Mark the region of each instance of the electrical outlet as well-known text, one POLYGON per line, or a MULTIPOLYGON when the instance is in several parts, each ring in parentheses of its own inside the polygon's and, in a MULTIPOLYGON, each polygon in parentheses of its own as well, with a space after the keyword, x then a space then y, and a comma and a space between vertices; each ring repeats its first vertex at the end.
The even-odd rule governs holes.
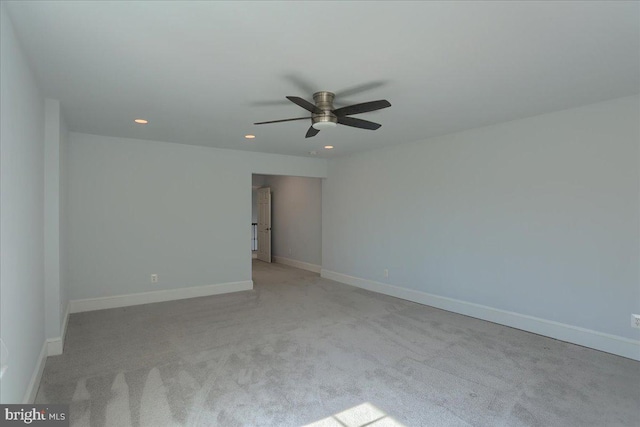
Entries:
POLYGON ((292 253, 292 251, 290 247, 288 250, 288 255, 291 255, 292 253))
POLYGON ((151 274, 151 283, 158 283, 159 279, 158 274, 151 274))
POLYGON ((388 269, 384 269, 383 272, 384 278, 388 278, 389 276, 389 271, 388 269))
POLYGON ((635 328, 640 328, 640 315, 638 314, 632 314, 631 317, 631 326, 635 328))

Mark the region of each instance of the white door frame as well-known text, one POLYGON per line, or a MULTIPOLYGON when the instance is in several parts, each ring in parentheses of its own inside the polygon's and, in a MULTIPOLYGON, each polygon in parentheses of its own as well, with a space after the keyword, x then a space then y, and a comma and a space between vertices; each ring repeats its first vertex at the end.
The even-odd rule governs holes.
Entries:
POLYGON ((258 247, 257 258, 262 261, 271 263, 271 196, 270 187, 265 187, 257 189, 258 219, 257 233, 258 247))

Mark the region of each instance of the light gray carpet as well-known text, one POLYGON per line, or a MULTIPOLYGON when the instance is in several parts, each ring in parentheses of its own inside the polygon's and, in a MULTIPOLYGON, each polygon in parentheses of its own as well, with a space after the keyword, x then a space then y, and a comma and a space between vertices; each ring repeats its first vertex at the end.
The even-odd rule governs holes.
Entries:
POLYGON ((402 426, 640 426, 640 363, 631 360, 321 279, 315 274, 277 264, 270 265, 254 260, 254 291, 71 315, 63 356, 49 357, 37 397, 37 403, 71 403, 71 425, 112 426, 299 426, 313 423, 317 426, 402 426))

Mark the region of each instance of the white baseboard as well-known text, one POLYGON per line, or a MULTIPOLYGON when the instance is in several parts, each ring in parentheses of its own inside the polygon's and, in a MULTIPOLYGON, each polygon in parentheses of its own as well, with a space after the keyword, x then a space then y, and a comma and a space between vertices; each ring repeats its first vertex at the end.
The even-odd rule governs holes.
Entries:
POLYGON ((640 341, 570 325, 482 305, 405 288, 360 278, 322 269, 321 277, 379 293, 403 299, 461 314, 550 337, 556 339, 603 351, 640 361, 640 341))
POLYGON ((252 259, 257 259, 258 255, 257 257, 257 252, 252 252, 252 259))
POLYGON ((62 355, 64 346, 64 341, 66 334, 69 316, 70 314, 70 301, 67 306, 63 321, 61 328, 61 337, 47 339, 47 356, 53 356, 62 355))
POLYGON ((47 339, 46 341, 47 345, 47 356, 55 356, 60 355, 63 353, 63 349, 64 345, 62 340, 59 336, 58 338, 47 339))
POLYGON ((34 370, 30 380, 22 402, 24 404, 33 404, 35 400, 40 384, 45 365, 46 360, 47 356, 47 350, 48 344, 46 340, 43 345, 40 353, 34 370))
POLYGON ((130 306, 175 300, 191 298, 249 290, 253 290, 253 280, 233 282, 202 286, 166 290, 152 291, 148 292, 86 299, 73 300, 69 302, 70 313, 74 313, 130 306))
POLYGON ((318 265, 313 264, 292 259, 284 257, 278 256, 272 256, 274 262, 302 269, 316 273, 320 273, 322 268, 318 265))

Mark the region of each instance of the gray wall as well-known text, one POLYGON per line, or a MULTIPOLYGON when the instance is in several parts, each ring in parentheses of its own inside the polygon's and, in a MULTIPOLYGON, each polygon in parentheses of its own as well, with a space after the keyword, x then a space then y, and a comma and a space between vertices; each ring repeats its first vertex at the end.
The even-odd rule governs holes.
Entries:
POLYGON ((329 161, 328 179, 323 183, 323 269, 598 331, 632 339, 640 338, 640 330, 630 328, 630 313, 640 313, 639 256, 639 97, 629 97, 449 135, 395 148, 377 150, 329 161), (389 277, 384 279, 383 268, 389 268, 389 277))
POLYGON ((272 255, 283 257, 320 266, 322 265, 322 179, 288 176, 265 176, 264 185, 271 188, 272 196, 272 255))
POLYGON ((65 166, 67 137, 66 127, 61 113, 59 100, 45 99, 44 181, 44 248, 45 298, 45 324, 47 338, 60 338, 63 333, 62 329, 68 303, 65 244, 65 220, 66 170, 65 166))
MULTIPOLYGON (((61 321, 64 322, 64 317, 67 311, 69 299, 68 256, 68 217, 67 213, 68 197, 68 156, 69 134, 61 111, 59 121, 59 140, 60 144, 59 149, 60 157, 59 168, 59 231, 59 253, 60 265, 59 269, 60 273, 60 307, 61 321)), ((61 335, 65 332, 62 327, 61 323, 61 335)))
POLYGON ((323 177, 327 173, 325 160, 208 148, 160 142, 125 139, 70 133, 68 165, 69 193, 68 213, 69 227, 69 279, 71 300, 251 280, 251 255, 248 248, 250 240, 251 200, 249 191, 252 181, 252 173, 297 175, 323 177), (149 283, 152 272, 159 274, 159 284, 149 283))
POLYGON ((44 226, 43 222, 44 200, 44 100, 39 91, 26 59, 21 51, 4 5, 0 4, 0 86, 1 98, 0 115, 0 252, 0 336, 9 350, 8 369, 0 382, 0 402, 5 403, 21 403, 43 347, 45 337, 44 318, 44 226))

